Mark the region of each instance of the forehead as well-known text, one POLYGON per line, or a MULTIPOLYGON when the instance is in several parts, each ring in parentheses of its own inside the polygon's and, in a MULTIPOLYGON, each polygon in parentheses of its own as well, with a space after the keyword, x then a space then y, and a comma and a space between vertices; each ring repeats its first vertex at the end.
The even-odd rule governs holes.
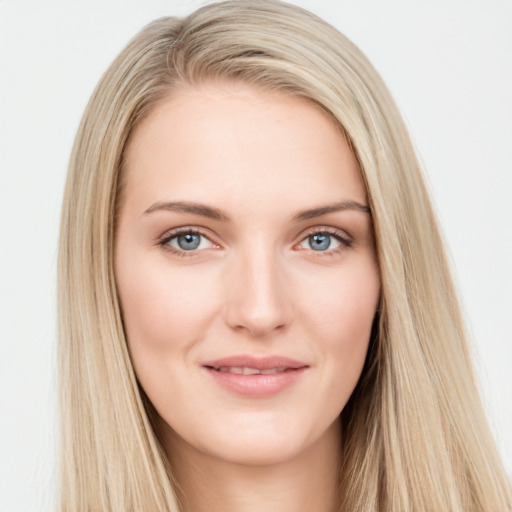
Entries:
POLYGON ((289 203, 309 201, 333 202, 346 199, 366 202, 366 194, 356 160, 338 126, 334 124, 327 114, 311 102, 281 92, 260 90, 245 84, 211 84, 180 89, 161 102, 136 128, 127 147, 124 172, 126 195, 136 191, 138 198, 147 197, 146 201, 167 199, 224 202, 234 207, 256 198, 260 205, 286 197, 289 203))

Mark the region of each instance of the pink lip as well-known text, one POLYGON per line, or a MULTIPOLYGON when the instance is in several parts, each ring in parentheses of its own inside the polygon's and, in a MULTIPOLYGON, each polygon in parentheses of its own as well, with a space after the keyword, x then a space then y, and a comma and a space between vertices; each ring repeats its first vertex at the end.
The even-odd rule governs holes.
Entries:
POLYGON ((302 376, 309 366, 305 363, 282 356, 256 357, 245 355, 238 355, 207 362, 202 365, 208 373, 220 386, 229 391, 245 397, 262 398, 277 394, 295 383, 302 376), (219 371, 218 368, 249 368, 259 370, 266 370, 279 369, 278 373, 246 375, 219 371))

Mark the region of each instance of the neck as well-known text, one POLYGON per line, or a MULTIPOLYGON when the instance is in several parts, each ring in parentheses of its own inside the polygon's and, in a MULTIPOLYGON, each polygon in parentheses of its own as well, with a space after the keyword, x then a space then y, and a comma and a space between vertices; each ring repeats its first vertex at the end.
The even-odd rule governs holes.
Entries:
POLYGON ((168 439, 166 448, 179 488, 178 492, 183 512, 304 512, 313 510, 317 512, 336 512, 339 508, 340 424, 336 421, 321 439, 291 460, 285 461, 270 465, 246 465, 222 460, 209 456, 182 442, 175 443, 168 439))

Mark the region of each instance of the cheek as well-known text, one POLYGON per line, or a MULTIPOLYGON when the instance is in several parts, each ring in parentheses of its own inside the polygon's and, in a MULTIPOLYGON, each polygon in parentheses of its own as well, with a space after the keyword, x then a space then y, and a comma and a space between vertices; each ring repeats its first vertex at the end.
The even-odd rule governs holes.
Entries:
POLYGON ((180 410, 182 391, 178 392, 180 383, 186 378, 191 395, 198 385, 187 371, 193 358, 194 350, 200 343, 216 315, 215 288, 213 284, 205 287, 205 277, 200 271, 183 268, 171 268, 165 258, 160 261, 150 258, 150 265, 145 258, 136 259, 133 254, 128 268, 120 261, 117 266, 116 275, 128 346, 133 367, 139 381, 147 396, 161 415, 165 411, 180 410))
POLYGON ((364 265, 360 264, 341 268, 338 273, 317 280, 316 284, 308 286, 309 293, 314 289, 314 299, 307 300, 311 316, 315 321, 317 329, 324 333, 324 338, 330 340, 336 345, 340 345, 339 341, 356 342, 369 336, 374 316, 377 308, 380 290, 380 283, 377 267, 372 261, 364 265))
POLYGON ((330 396, 338 396, 342 402, 342 408, 358 381, 364 364, 371 334, 373 322, 378 304, 380 289, 380 282, 376 264, 371 261, 366 264, 341 268, 339 274, 324 282, 318 281, 317 286, 308 288, 315 291, 315 300, 309 302, 309 312, 311 337, 316 336, 322 361, 326 370, 326 383, 330 391, 337 391, 330 396))
POLYGON ((167 354, 181 353, 194 345, 199 340, 214 316, 216 311, 215 294, 213 290, 205 286, 205 278, 200 272, 185 268, 170 268, 164 257, 159 261, 151 258, 151 264, 147 264, 142 258, 138 261, 132 258, 128 267, 119 262, 117 266, 116 276, 128 343, 136 371, 147 363, 154 362, 161 364, 167 354))

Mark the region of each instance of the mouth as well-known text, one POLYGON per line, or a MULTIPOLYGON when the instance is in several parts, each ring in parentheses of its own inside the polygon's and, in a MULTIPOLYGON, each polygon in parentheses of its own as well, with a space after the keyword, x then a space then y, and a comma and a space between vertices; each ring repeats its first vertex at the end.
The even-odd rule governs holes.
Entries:
POLYGON ((280 393, 299 381, 309 367, 309 365, 293 359, 282 357, 270 357, 260 358, 249 356, 233 356, 224 359, 208 362, 202 366, 213 379, 216 384, 220 385, 223 389, 240 396, 248 398, 264 398, 280 393))
POLYGON ((297 368, 292 368, 282 367, 276 368, 260 369, 248 367, 227 367, 229 366, 217 367, 207 366, 207 368, 223 373, 229 373, 241 375, 269 375, 297 370, 297 368))

